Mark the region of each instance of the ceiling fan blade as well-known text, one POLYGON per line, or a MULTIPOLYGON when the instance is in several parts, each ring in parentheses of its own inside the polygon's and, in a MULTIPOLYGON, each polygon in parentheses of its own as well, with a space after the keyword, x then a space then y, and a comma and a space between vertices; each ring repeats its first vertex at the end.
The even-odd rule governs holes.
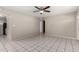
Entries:
POLYGON ((34 7, 40 10, 40 8, 36 6, 34 7))
POLYGON ((50 6, 46 6, 48 7, 43 8, 43 10, 50 8, 50 6))
POLYGON ((35 10, 37 11, 32 11, 35 12, 39 12, 39 10, 35 10))
POLYGON ((51 12, 52 11, 46 10, 43 11, 47 12, 51 12))

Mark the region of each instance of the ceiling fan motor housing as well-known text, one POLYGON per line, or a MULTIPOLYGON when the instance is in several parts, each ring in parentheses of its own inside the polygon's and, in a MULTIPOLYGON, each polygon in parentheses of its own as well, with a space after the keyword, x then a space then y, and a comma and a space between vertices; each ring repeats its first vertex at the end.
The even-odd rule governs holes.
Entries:
POLYGON ((33 11, 36 12, 40 12, 40 14, 43 14, 45 12, 51 12, 49 10, 45 10, 51 7, 49 6, 44 7, 46 8, 41 7, 41 8, 36 6, 34 7, 38 9, 38 11, 33 11))

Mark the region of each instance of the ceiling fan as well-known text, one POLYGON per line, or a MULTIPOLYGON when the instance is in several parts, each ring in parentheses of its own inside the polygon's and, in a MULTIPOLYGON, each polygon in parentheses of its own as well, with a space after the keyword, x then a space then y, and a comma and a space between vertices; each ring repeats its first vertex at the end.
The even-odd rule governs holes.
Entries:
POLYGON ((39 10, 33 11, 34 12, 39 12, 41 14, 45 13, 43 12, 48 12, 48 13, 52 11, 46 10, 51 7, 49 6, 43 7, 33 6, 37 9, 39 10))

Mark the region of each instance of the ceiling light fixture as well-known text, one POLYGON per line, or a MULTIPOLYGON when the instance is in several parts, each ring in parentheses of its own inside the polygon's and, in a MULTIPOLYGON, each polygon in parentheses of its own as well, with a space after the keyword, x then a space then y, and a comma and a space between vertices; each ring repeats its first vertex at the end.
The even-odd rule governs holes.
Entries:
POLYGON ((41 14, 45 13, 43 12, 48 12, 48 13, 52 11, 46 9, 50 8, 50 6, 42 7, 35 6, 35 8, 38 10, 32 12, 39 12, 41 14))
POLYGON ((40 11, 40 14, 43 14, 44 11, 40 11))

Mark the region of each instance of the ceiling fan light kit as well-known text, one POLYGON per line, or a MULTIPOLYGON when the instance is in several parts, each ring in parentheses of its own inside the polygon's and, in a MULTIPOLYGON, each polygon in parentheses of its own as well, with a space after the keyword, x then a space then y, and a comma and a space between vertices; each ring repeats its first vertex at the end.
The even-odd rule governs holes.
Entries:
POLYGON ((42 7, 35 6, 36 10, 37 8, 38 10, 32 12, 39 12, 41 14, 45 13, 43 12, 48 12, 49 14, 50 11, 46 9, 50 8, 50 6, 42 7))
POLYGON ((40 14, 43 14, 44 11, 40 11, 40 14))

